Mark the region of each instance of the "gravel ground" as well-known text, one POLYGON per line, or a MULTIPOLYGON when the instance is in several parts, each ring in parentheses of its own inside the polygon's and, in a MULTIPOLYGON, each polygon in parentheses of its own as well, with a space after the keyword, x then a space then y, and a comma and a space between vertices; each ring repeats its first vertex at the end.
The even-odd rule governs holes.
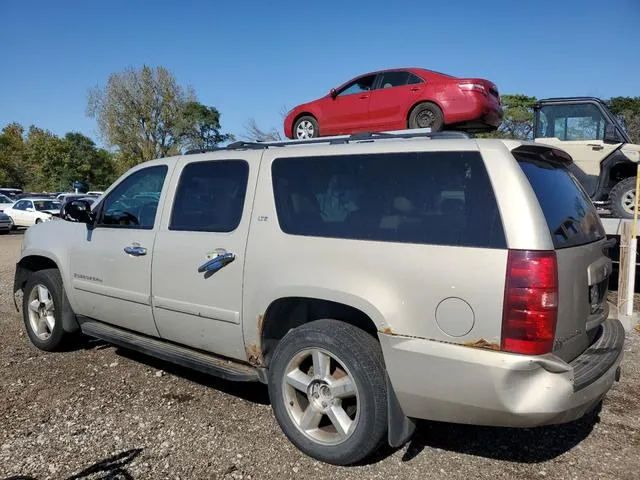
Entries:
POLYGON ((307 458, 285 439, 273 417, 264 385, 239 385, 208 377, 95 341, 86 340, 73 351, 51 354, 38 351, 30 344, 11 301, 11 286, 22 235, 0 236, 0 478, 73 479, 179 478, 184 479, 284 479, 288 478, 341 479, 404 479, 411 478, 452 479, 541 478, 564 479, 637 479, 640 468, 640 335, 634 331, 628 337, 622 379, 607 396, 600 412, 572 424, 534 429, 500 429, 422 422, 411 443, 399 450, 385 450, 368 465, 346 468, 332 467, 307 458))

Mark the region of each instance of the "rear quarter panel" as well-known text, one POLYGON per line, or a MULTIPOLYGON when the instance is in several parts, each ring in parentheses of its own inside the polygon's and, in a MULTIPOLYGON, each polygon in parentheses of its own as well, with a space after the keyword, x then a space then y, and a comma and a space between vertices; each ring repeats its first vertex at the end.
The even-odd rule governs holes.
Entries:
MULTIPOLYGON (((248 241, 245 274, 244 332, 246 345, 259 341, 261 319, 271 303, 282 297, 301 296, 340 302, 360 309, 372 319, 379 332, 425 338, 439 341, 496 348, 500 340, 502 308, 507 251, 503 249, 489 249, 351 240, 290 235, 281 231, 277 217, 271 175, 271 166, 274 158, 313 155, 389 152, 398 151, 398 145, 393 142, 377 142, 330 147, 295 147, 267 150, 264 155, 255 199, 254 218, 248 241), (471 309, 440 310, 436 322, 436 310, 444 299, 462 299, 471 309), (442 330, 461 329, 461 322, 469 327, 465 333, 452 336, 442 330)), ((402 151, 453 150, 478 150, 475 141, 453 141, 443 142, 424 140, 402 142, 402 151)))

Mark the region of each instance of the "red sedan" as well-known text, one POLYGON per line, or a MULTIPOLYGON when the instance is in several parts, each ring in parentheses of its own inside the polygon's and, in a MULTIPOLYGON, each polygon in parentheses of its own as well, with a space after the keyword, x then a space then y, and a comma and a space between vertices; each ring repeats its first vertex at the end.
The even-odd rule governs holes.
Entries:
POLYGON ((332 89, 327 95, 314 101, 297 106, 288 113, 284 122, 284 132, 287 137, 300 139, 322 136, 414 128, 430 128, 436 132, 446 127, 450 129, 464 129, 470 131, 494 131, 501 122, 503 117, 498 89, 494 83, 480 78, 459 78, 420 68, 406 68, 371 72, 353 79, 337 88, 332 89))

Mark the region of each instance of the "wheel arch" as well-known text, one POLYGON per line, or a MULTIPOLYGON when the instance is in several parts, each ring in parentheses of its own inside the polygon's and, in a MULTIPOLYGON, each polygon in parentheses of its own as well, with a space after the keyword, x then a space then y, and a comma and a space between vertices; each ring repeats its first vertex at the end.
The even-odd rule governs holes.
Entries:
POLYGON ((593 200, 607 200, 609 194, 612 188, 619 182, 625 179, 636 175, 637 167, 637 163, 632 161, 625 155, 621 152, 621 145, 612 152, 600 162, 600 176, 596 190, 593 196, 593 200))
POLYGON ((377 339, 377 333, 380 327, 366 310, 371 310, 367 308, 363 309, 361 302, 352 302, 319 296, 289 295, 291 296, 282 296, 272 301, 266 309, 263 315, 259 317, 258 325, 261 361, 268 365, 269 360, 278 343, 289 330, 319 319, 328 318, 341 321, 356 326, 377 339))
POLYGON ((30 273, 48 269, 55 269, 59 271, 62 279, 62 289, 67 299, 63 306, 62 319, 63 329, 68 332, 78 331, 79 327, 77 320, 69 303, 65 285, 63 272, 60 267, 60 263, 58 259, 53 256, 43 252, 34 252, 23 256, 16 265, 13 290, 16 309, 19 310, 18 303, 16 299, 16 293, 24 289, 30 273))

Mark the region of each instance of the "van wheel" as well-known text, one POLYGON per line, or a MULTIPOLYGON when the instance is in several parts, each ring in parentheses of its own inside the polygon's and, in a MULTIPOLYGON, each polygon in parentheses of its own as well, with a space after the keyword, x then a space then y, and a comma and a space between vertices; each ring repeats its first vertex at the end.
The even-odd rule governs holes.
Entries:
POLYGON ((621 181, 614 186, 609 195, 609 201, 612 214, 617 217, 629 219, 633 217, 635 205, 635 199, 636 177, 630 177, 621 181))
POLYGON ((315 138, 319 136, 319 128, 317 120, 311 116, 303 116, 296 121, 293 128, 293 135, 295 139, 304 139, 315 138))
POLYGON ((363 330, 336 320, 323 319, 308 323, 292 330, 279 342, 269 365, 269 393, 275 416, 284 433, 297 448, 315 459, 337 465, 350 465, 361 461, 378 449, 386 439, 387 427, 387 398, 384 361, 379 343, 363 330))
POLYGON ((443 114, 439 107, 432 103, 422 103, 413 108, 409 117, 409 129, 426 128, 431 128, 432 133, 442 130, 444 122, 443 114))
POLYGON ((62 321, 63 309, 67 301, 62 284, 62 279, 57 269, 46 269, 29 274, 23 293, 23 320, 29 337, 32 343, 38 348, 45 351, 55 351, 62 346, 68 335, 63 329, 62 321))

